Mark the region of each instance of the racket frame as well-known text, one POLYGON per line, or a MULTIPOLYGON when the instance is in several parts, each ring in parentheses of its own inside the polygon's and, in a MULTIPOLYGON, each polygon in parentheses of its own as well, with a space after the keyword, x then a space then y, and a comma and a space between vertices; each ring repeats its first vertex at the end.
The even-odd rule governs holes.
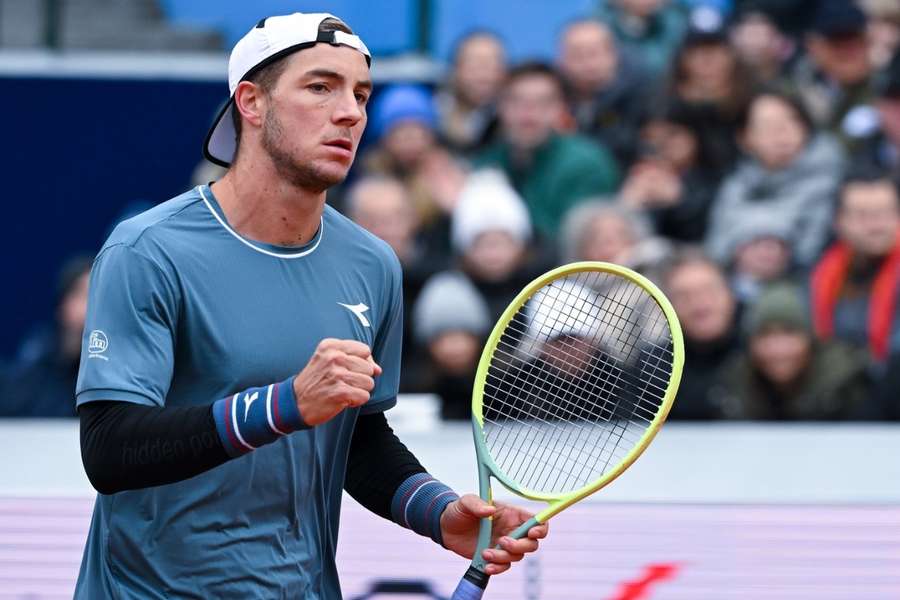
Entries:
MULTIPOLYGON (((644 276, 630 269, 610 263, 584 261, 567 264, 547 272, 529 283, 511 302, 495 325, 486 343, 477 368, 472 399, 472 420, 479 478, 479 495, 485 501, 492 502, 491 477, 495 478, 510 491, 524 498, 549 503, 547 507, 508 535, 514 539, 524 537, 530 528, 543 523, 566 508, 603 488, 617 478, 640 456, 656 435, 671 409, 679 385, 684 362, 683 334, 676 313, 670 302, 656 285, 644 276), (485 442, 483 430, 483 393, 493 355, 507 326, 528 300, 549 282, 586 271, 605 272, 619 276, 639 286, 653 298, 662 310, 669 326, 672 340, 672 373, 659 410, 637 443, 615 467, 598 479, 576 490, 563 494, 546 494, 523 487, 505 475, 492 458, 485 442)), ((491 529, 491 518, 481 520, 476 551, 471 564, 482 573, 487 563, 480 554, 490 545, 491 529)))

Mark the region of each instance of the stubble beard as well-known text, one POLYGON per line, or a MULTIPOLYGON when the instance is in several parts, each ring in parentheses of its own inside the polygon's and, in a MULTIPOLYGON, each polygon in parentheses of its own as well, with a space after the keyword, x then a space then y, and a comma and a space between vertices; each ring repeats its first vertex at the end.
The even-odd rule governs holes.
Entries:
POLYGON ((318 193, 324 192, 331 187, 342 182, 346 178, 346 173, 338 174, 319 168, 311 162, 298 162, 285 147, 285 130, 275 111, 271 109, 267 114, 263 124, 262 135, 262 148, 267 153, 281 178, 298 188, 318 193))

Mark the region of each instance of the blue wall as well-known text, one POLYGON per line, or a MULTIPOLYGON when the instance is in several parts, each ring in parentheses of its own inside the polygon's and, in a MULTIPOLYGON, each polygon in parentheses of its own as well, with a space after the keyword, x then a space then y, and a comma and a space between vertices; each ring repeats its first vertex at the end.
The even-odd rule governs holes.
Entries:
POLYGON ((114 220, 131 204, 139 201, 157 203, 187 189, 192 171, 201 158, 200 146, 211 118, 228 91, 224 82, 192 82, 188 81, 0 78, 0 114, 5 115, 4 130, 4 254, 0 276, 8 284, 0 302, 5 325, 0 331, 0 356, 10 356, 25 332, 41 320, 52 320, 56 273, 63 259, 79 252, 96 253, 114 220))
POLYGON ((379 55, 393 54, 411 49, 415 46, 415 29, 418 23, 417 0, 384 0, 368 2, 357 0, 257 0, 250 2, 243 0, 236 1, 210 0, 160 0, 162 7, 170 21, 177 25, 213 28, 222 32, 228 49, 264 16, 300 12, 329 12, 342 18, 360 35, 374 54, 379 55))
MULTIPOLYGON (((222 31, 229 48, 263 16, 293 12, 330 12, 344 19, 364 40, 376 57, 417 49, 419 21, 419 0, 378 0, 366 2, 358 0, 257 0, 253 2, 224 2, 220 0, 161 0, 169 20, 179 25, 211 27, 222 31)), ((455 41, 473 27, 486 28, 499 32, 509 45, 510 56, 514 59, 538 56, 550 59, 554 51, 556 35, 564 23, 578 16, 589 14, 597 5, 597 0, 523 0, 514 2, 509 0, 431 0, 431 53, 442 60, 447 58, 455 41)))

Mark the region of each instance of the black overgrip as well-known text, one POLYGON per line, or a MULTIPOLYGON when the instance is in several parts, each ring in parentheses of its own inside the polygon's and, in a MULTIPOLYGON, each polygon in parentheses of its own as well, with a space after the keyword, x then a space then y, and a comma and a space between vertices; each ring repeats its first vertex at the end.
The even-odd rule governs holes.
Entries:
POLYGON ((491 576, 472 566, 470 566, 463 577, 465 579, 482 589, 485 589, 491 576))

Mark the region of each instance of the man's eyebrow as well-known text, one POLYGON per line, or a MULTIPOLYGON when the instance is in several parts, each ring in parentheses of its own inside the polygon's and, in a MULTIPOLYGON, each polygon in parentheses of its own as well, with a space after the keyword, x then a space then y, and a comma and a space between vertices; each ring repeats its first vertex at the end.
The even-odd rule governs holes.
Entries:
MULTIPOLYGON (((327 69, 313 69, 305 73, 305 77, 320 77, 340 81, 342 82, 346 80, 345 76, 337 72, 327 69)), ((371 90, 373 86, 372 82, 369 80, 362 80, 357 82, 355 87, 371 90)))

